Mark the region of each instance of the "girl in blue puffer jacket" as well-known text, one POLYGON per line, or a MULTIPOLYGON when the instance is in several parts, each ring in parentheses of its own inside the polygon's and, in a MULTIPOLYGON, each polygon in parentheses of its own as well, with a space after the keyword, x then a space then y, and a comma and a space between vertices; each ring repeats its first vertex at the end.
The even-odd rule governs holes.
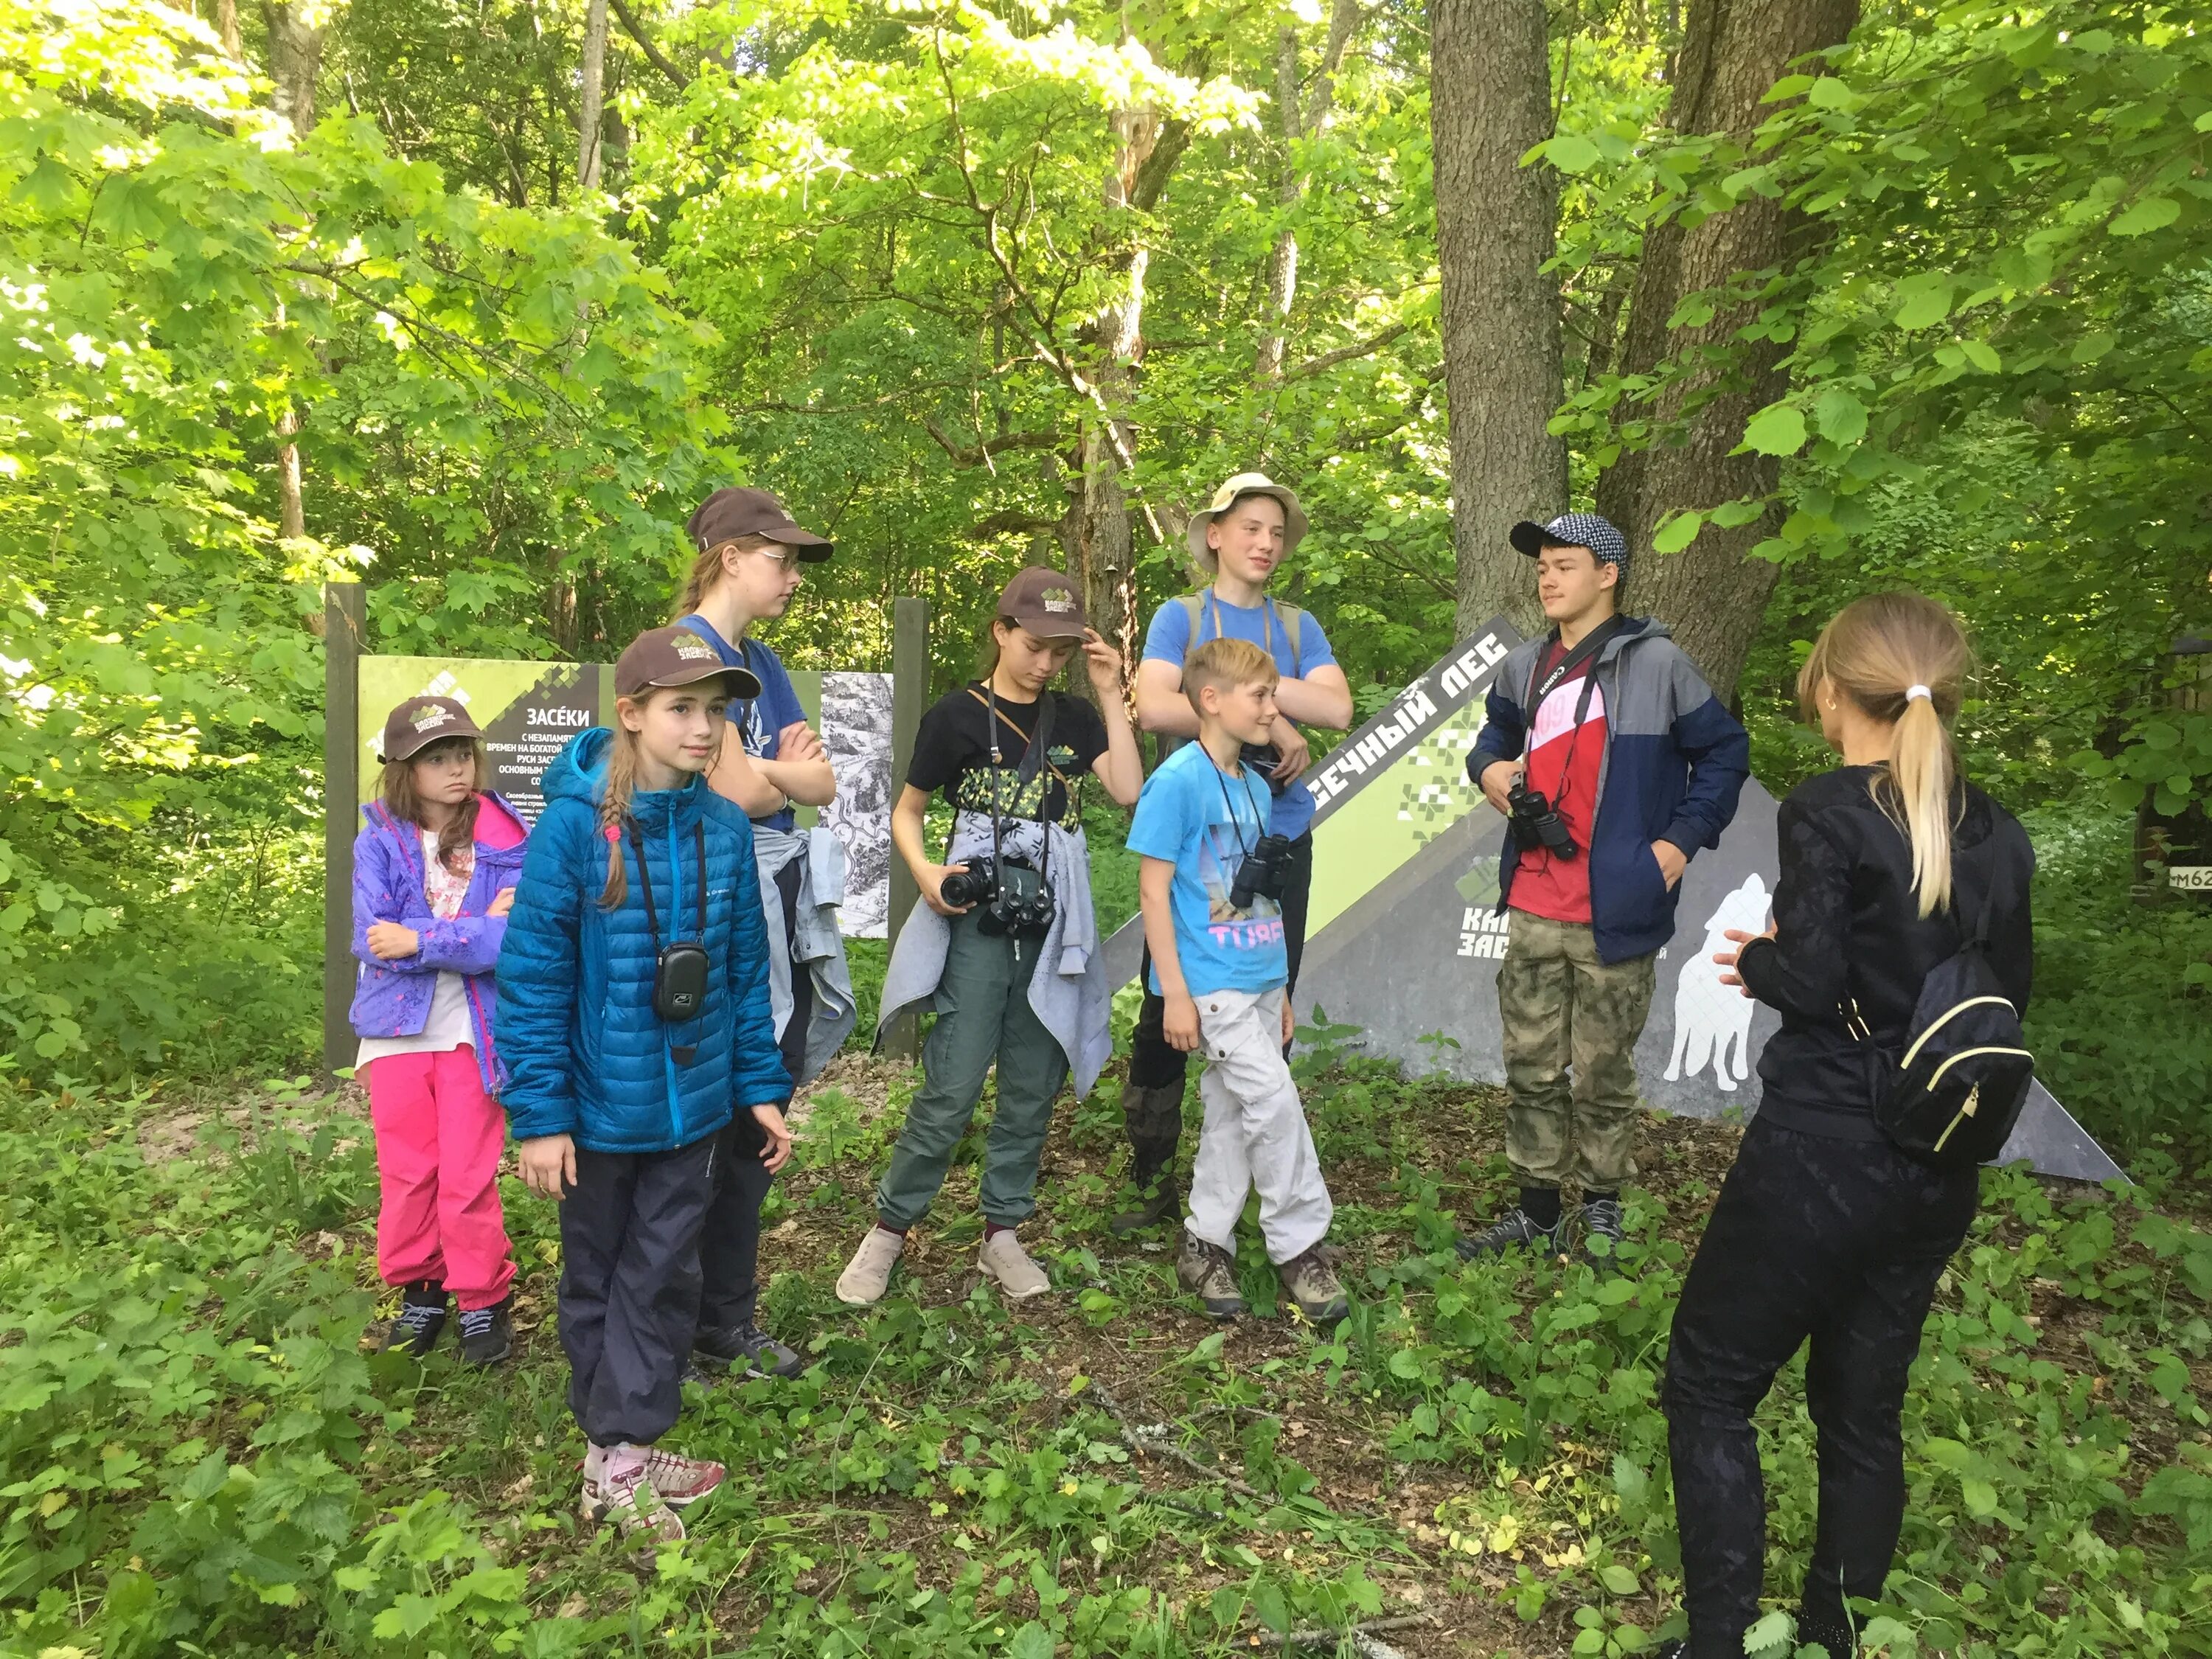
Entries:
POLYGON ((782 1112, 793 1086, 775 1043, 769 991, 766 933, 750 823, 742 810, 715 795, 702 775, 720 751, 726 702, 759 696, 759 681, 687 629, 664 627, 639 636, 616 664, 618 724, 579 734, 544 778, 547 808, 533 831, 499 965, 499 1030, 508 1074, 501 1091, 526 1185, 561 1202, 560 1336, 572 1367, 569 1406, 586 1438, 582 1512, 649 1545, 684 1536, 675 1510, 706 1496, 724 1476, 720 1463, 680 1456, 654 1444, 675 1424, 701 1291, 699 1233, 714 1189, 716 1142, 735 1112, 749 1113, 760 1128, 771 1171, 788 1158, 791 1140, 782 1112))
POLYGON ((496 1183, 505 1125, 493 1096, 503 1073, 493 1036, 491 970, 500 951, 526 834, 520 814, 486 788, 482 734, 459 700, 420 696, 394 708, 382 733, 380 798, 366 805, 353 860, 353 951, 361 963, 350 1018, 361 1042, 355 1070, 368 1091, 380 1189, 376 1236, 380 1270, 387 1283, 403 1288, 403 1304, 381 1346, 427 1355, 447 1322, 449 1296, 459 1300, 464 1359, 495 1364, 512 1351, 508 1290, 515 1272, 496 1183))

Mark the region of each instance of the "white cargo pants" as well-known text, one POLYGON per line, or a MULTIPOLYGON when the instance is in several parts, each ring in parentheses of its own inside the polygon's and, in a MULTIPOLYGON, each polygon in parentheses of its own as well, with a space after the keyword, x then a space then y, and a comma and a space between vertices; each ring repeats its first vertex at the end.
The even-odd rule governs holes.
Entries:
POLYGON ((1235 1254, 1235 1229, 1250 1190, 1259 1193, 1261 1228, 1269 1259, 1279 1265, 1297 1257, 1326 1237, 1334 1212, 1299 1097, 1281 1051, 1284 989, 1264 993, 1215 991, 1195 997, 1206 1065, 1199 1085, 1205 1114, 1192 1178, 1186 1227, 1196 1237, 1235 1254))

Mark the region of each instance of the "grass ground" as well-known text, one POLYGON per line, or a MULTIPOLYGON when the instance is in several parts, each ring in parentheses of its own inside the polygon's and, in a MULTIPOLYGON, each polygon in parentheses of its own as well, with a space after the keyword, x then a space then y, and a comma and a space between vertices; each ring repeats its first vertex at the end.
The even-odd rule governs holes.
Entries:
MULTIPOLYGON (((1331 1337, 1269 1314, 1217 1328, 1176 1291, 1166 1240, 1113 1241, 1119 1146, 1114 1084, 1060 1117, 1028 1237, 1059 1293, 1013 1315, 975 1270, 974 1168, 960 1166, 884 1304, 857 1315, 830 1296, 911 1080, 900 1067, 848 1057, 811 1094, 795 1166, 770 1200, 766 1322, 809 1356, 805 1378, 690 1390, 677 1443, 731 1465, 684 1550, 635 1563, 574 1519, 578 1458, 552 1317, 558 1255, 552 1206, 507 1185, 520 1279, 519 1359, 493 1374, 361 1352, 358 1338, 390 1304, 373 1273, 373 1163, 353 1097, 273 1089, 246 1103, 0 1094, 0 1652, 43 1656, 221 1653, 1160 1656, 1277 1650, 1481 1656, 1630 1655, 1680 1624, 1674 1528, 1655 1388, 1679 1279, 1735 1139, 1728 1126, 1653 1119, 1630 1206, 1633 1270, 1617 1279, 1549 1261, 1460 1266, 1448 1249, 1455 1215, 1484 1212, 1506 1191, 1499 1100, 1487 1090, 1409 1085, 1368 1062, 1328 1054, 1303 1065, 1357 1310, 1331 1337)), ((2014 1170, 1987 1176, 1984 1215, 1940 1293, 1906 1417, 1911 1501, 1899 1570, 1868 1633, 1874 1650, 1955 1655, 2212 1654, 2211 1237, 2172 1214, 2179 1192, 2057 1191, 2014 1170)), ((1811 1437, 1794 1367, 1762 1415, 1772 1498, 1771 1590, 1792 1591, 1811 1540, 1811 1437)), ((1273 1277, 1254 1241, 1240 1267, 1254 1308, 1274 1308, 1273 1277)))

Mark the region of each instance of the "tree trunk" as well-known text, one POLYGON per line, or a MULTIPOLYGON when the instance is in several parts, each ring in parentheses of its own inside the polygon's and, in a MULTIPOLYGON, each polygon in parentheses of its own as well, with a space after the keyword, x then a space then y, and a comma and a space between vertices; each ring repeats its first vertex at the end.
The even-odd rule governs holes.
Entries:
MULTIPOLYGON (((1279 33, 1276 100, 1283 149, 1282 169, 1278 188, 1279 199, 1286 210, 1296 207, 1304 194, 1304 179, 1298 171, 1294 149, 1299 140, 1324 132, 1333 114, 1335 76, 1362 16, 1360 0, 1335 0, 1310 106, 1304 104, 1300 93, 1298 35, 1294 27, 1284 27, 1279 33)), ((1286 224, 1278 234, 1271 252, 1267 278, 1268 322, 1256 352, 1255 368, 1259 379, 1273 379, 1281 373, 1296 292, 1300 250, 1295 230, 1286 224)))
POLYGON ((216 0, 216 27, 223 52, 234 62, 244 63, 242 39, 238 17, 236 0, 216 0))
MULTIPOLYGON (((1133 452, 1135 434, 1124 417, 1134 394, 1136 366, 1143 349, 1143 315, 1150 249, 1137 236, 1125 256, 1117 295, 1097 313, 1089 330, 1096 350, 1088 375, 1098 401, 1083 414, 1079 489, 1061 530, 1090 618, 1103 635, 1116 642, 1127 664, 1133 651, 1135 624, 1134 541, 1121 458, 1133 452)), ((1109 119, 1115 143, 1114 164, 1103 185, 1103 202, 1109 211, 1138 211, 1151 204, 1139 194, 1139 179, 1163 132, 1162 117, 1151 107, 1116 110, 1109 119)))
MULTIPOLYGON (((268 0, 264 8, 275 107, 289 122, 296 139, 304 140, 315 125, 318 82, 328 15, 302 0, 268 0)), ((276 424, 280 535, 290 539, 306 536, 301 459, 297 441, 301 422, 297 404, 289 403, 278 414, 276 424)), ((231 3, 225 48, 237 30, 234 5, 231 3)), ((280 327, 284 323, 284 309, 278 306, 276 319, 280 327)))
POLYGON ((578 179, 580 191, 590 192, 599 188, 601 169, 604 106, 604 67, 608 33, 608 0, 591 0, 587 9, 580 68, 578 179))
POLYGON ((1566 447, 1547 428, 1563 397, 1559 282, 1542 269, 1553 254, 1558 206, 1556 173, 1547 163, 1522 167, 1519 158, 1553 131, 1548 47, 1544 0, 1431 0, 1431 118, 1459 632, 1462 636, 1501 611, 1528 629, 1540 618, 1529 565, 1505 540, 1512 522, 1547 517, 1565 507, 1567 494, 1566 447))
MULTIPOLYGON (((1624 452, 1598 482, 1598 508, 1623 531, 1639 562, 1632 567, 1630 607, 1662 618, 1725 702, 1730 701, 1778 572, 1777 565, 1748 556, 1751 547, 1773 532, 1773 512, 1735 529, 1708 524, 1690 548, 1672 556, 1648 552, 1657 522, 1673 509, 1707 509, 1741 497, 1770 498, 1778 483, 1778 461, 1756 453, 1735 453, 1749 416, 1787 392, 1783 344, 1763 341, 1736 347, 1725 369, 1704 369, 1668 387, 1652 404, 1622 411, 1637 418, 1671 422, 1692 397, 1710 398, 1689 416, 1686 430, 1641 452, 1624 452)), ((1766 198, 1749 194, 1736 206, 1685 230, 1677 219, 1650 228, 1644 239, 1618 368, 1624 375, 1647 375, 1672 358, 1729 345, 1762 307, 1757 298, 1717 306, 1708 322, 1669 330, 1668 322, 1687 295, 1723 286, 1733 276, 1793 264, 1814 251, 1812 222, 1766 198)), ((1760 100, 1798 56, 1843 42, 1858 19, 1857 0, 1692 0, 1675 70, 1668 125, 1680 133, 1725 134, 1744 143, 1775 108, 1760 100)))

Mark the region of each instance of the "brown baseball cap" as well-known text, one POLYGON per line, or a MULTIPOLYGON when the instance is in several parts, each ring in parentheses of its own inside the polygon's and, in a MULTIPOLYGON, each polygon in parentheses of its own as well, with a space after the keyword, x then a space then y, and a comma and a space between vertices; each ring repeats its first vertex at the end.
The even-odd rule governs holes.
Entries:
POLYGON ((1073 582, 1065 574, 1047 567, 1030 567, 1021 571, 1003 590, 997 606, 997 616, 1010 618, 1036 637, 1044 640, 1081 638, 1089 626, 1073 582))
POLYGON ((696 550, 702 554, 724 543, 749 535, 764 536, 794 549, 803 562, 829 560, 835 550, 832 540, 799 527, 777 496, 763 489, 726 488, 714 492, 695 511, 685 526, 696 550))
POLYGON ((763 690, 760 681, 750 669, 726 664, 719 651, 700 635, 677 624, 648 630, 638 636, 623 653, 615 665, 615 686, 617 696, 633 698, 651 689, 688 686, 718 678, 724 682, 729 696, 749 700, 759 697, 763 690))
POLYGON ((481 738, 482 733, 461 702, 452 697, 425 696, 408 699, 392 710, 386 723, 380 742, 380 757, 386 762, 407 759, 431 744, 450 738, 481 738))

